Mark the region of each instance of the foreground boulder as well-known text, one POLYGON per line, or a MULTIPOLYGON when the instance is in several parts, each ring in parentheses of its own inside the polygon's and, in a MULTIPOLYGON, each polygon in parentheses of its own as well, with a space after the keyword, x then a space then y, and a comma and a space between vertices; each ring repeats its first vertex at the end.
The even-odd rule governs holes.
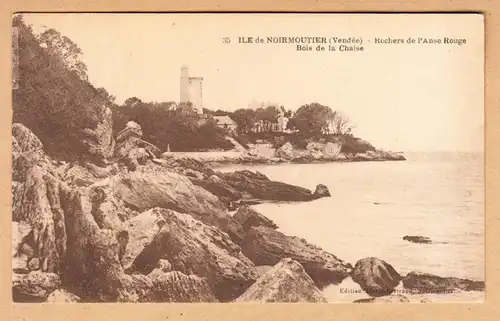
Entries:
POLYGON ((124 230, 128 231, 128 241, 121 261, 123 266, 126 270, 130 268, 132 264, 137 257, 152 241, 165 223, 165 220, 160 211, 150 210, 140 214, 124 223, 124 230))
POLYGON ((34 271, 27 274, 13 274, 12 286, 13 296, 13 302, 42 302, 55 290, 61 286, 61 281, 59 276, 54 273, 46 273, 38 271, 34 271))
POLYGON ((91 212, 92 208, 88 189, 78 189, 62 194, 63 208, 66 220, 67 238, 67 253, 62 275, 65 286, 73 293, 81 298, 83 302, 197 302, 215 300, 211 290, 205 280, 180 273, 170 274, 158 271, 150 275, 126 275, 120 260, 120 253, 124 247, 120 240, 119 233, 109 229, 100 229, 91 212))
POLYGON ((211 291, 210 287, 204 279, 194 275, 186 275, 177 271, 165 273, 159 270, 155 270, 147 276, 138 274, 132 275, 124 275, 121 280, 122 288, 116 300, 118 302, 138 303, 147 302, 176 302, 183 303, 206 302, 217 302, 217 300, 211 291))
POLYGON ((287 303, 296 302, 327 302, 322 292, 318 289, 309 275, 304 270, 301 264, 291 259, 287 258, 282 260, 261 277, 239 297, 234 301, 245 301, 265 303, 270 302, 283 302, 287 303))
POLYGON ((101 182, 100 186, 107 185, 109 190, 116 197, 121 200, 129 207, 140 213, 141 212, 156 207, 161 207, 170 209, 191 215, 197 219, 208 225, 217 227, 229 234, 236 243, 241 243, 244 234, 241 225, 237 222, 228 214, 225 206, 217 197, 206 190, 191 183, 187 177, 154 165, 150 167, 145 167, 144 170, 125 173, 121 173, 112 177, 108 180, 101 182))
POLYGON ((254 264, 243 255, 239 246, 232 242, 228 235, 213 227, 204 224, 191 216, 164 209, 152 209, 151 212, 156 212, 163 217, 166 222, 150 244, 137 256, 130 269, 130 273, 138 273, 147 274, 157 266, 160 258, 166 259, 170 262, 172 269, 187 274, 194 274, 206 279, 216 297, 222 301, 231 301, 243 293, 258 277, 254 264))
POLYGON ((356 264, 351 274, 351 278, 360 285, 363 290, 370 296, 376 297, 388 295, 392 293, 401 280, 401 277, 397 271, 389 264, 384 261, 377 258, 370 257, 359 260, 356 264))
POLYGON ((300 263, 311 277, 320 289, 330 284, 338 284, 351 273, 352 266, 318 247, 307 243, 304 239, 300 239, 296 237, 287 236, 282 233, 267 227, 262 226, 250 228, 244 240, 242 247, 242 253, 257 265, 276 265, 282 258, 290 258, 300 263))
POLYGON ((61 205, 60 192, 62 188, 66 188, 64 183, 54 176, 46 169, 36 165, 27 170, 25 181, 12 191, 14 201, 12 209, 13 221, 18 222, 23 225, 31 227, 31 231, 23 237, 19 244, 17 256, 26 256, 27 260, 35 259, 40 262, 39 268, 44 272, 57 272, 60 267, 60 258, 65 255, 66 239, 65 220, 61 205))
POLYGON ((404 288, 409 289, 416 293, 445 293, 457 290, 468 291, 484 291, 485 287, 484 281, 475 281, 452 277, 442 277, 431 274, 412 271, 403 280, 403 284, 404 288))
POLYGON ((421 236, 404 236, 403 239, 404 240, 414 243, 421 243, 428 244, 432 243, 431 239, 427 237, 421 236))
POLYGON ((277 229, 278 227, 274 222, 263 215, 259 213, 250 207, 245 205, 240 207, 236 213, 234 214, 233 218, 242 225, 244 230, 247 231, 252 227, 264 226, 273 229, 277 229))
POLYGON ((408 303, 410 302, 408 298, 402 295, 398 294, 394 295, 392 295, 380 297, 375 297, 355 300, 353 303, 408 303))

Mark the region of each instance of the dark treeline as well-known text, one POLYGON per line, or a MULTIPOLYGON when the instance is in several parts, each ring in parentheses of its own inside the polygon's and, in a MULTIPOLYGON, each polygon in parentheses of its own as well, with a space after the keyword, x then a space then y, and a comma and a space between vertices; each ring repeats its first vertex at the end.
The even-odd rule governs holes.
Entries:
POLYGON ((113 131, 115 135, 124 128, 127 121, 133 120, 141 125, 144 139, 154 144, 164 152, 169 146, 172 151, 192 151, 214 149, 220 149, 227 150, 235 147, 225 137, 226 134, 223 129, 217 127, 215 123, 210 119, 202 119, 201 115, 197 114, 189 104, 179 106, 176 102, 167 102, 163 103, 151 102, 143 102, 135 96, 126 100, 124 104, 113 108, 113 131))

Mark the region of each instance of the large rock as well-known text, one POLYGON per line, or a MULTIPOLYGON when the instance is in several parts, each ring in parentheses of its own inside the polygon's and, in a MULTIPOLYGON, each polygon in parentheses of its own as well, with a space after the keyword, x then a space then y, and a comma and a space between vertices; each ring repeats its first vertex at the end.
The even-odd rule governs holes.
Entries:
POLYGON ((315 199, 315 197, 310 190, 297 186, 292 185, 281 182, 273 181, 261 174, 257 174, 247 170, 244 170, 231 173, 219 173, 219 176, 223 178, 227 183, 235 189, 243 193, 247 194, 247 198, 251 198, 270 201, 309 201, 315 199))
POLYGON ((380 259, 372 257, 368 257, 360 260, 356 263, 354 269, 351 274, 352 279, 361 286, 362 289, 370 296, 376 297, 388 295, 392 293, 401 280, 401 276, 399 274, 391 265, 380 259))
POLYGON ((122 276, 121 281, 122 287, 116 301, 132 303, 141 302, 178 302, 182 303, 203 302, 217 302, 217 300, 211 291, 210 287, 204 279, 194 275, 186 275, 177 271, 165 273, 159 270, 155 270, 147 276, 138 274, 122 276))
POLYGON ((270 302, 283 302, 287 303, 294 302, 327 302, 322 292, 318 289, 309 275, 304 270, 301 264, 291 259, 287 258, 282 260, 260 278, 238 298, 234 301, 245 301, 265 303, 270 302))
POLYGON ((88 190, 80 188, 72 191, 63 191, 62 196, 66 221, 67 235, 67 254, 65 262, 65 268, 62 274, 65 285, 84 302, 188 302, 214 301, 214 298, 206 282, 202 279, 181 274, 165 274, 159 271, 152 275, 126 275, 120 261, 120 253, 123 248, 118 232, 108 229, 100 229, 91 212, 92 206, 88 190))
POLYGON ((466 279, 451 277, 442 277, 431 274, 412 271, 403 278, 403 284, 404 288, 409 289, 413 292, 418 293, 448 293, 456 290, 469 291, 484 291, 485 287, 484 281, 475 281, 466 279))
POLYGON ((28 260, 32 259, 32 255, 26 255, 26 251, 30 249, 22 247, 29 246, 25 242, 26 238, 32 230, 31 226, 29 224, 22 222, 12 222, 12 268, 15 273, 28 273, 29 269, 28 260))
POLYGON ((263 226, 268 227, 273 229, 277 229, 278 227, 274 222, 256 211, 248 206, 245 205, 240 207, 236 213, 234 214, 233 218, 242 225, 244 230, 247 231, 252 227, 263 226))
POLYGON ((150 210, 139 214, 124 223, 124 227, 129 233, 129 239, 122 261, 122 265, 126 270, 130 268, 133 262, 140 253, 149 245, 165 223, 165 220, 160 211, 154 210, 150 210))
POLYGON ((331 196, 327 186, 323 184, 318 184, 313 194, 314 197, 319 198, 325 197, 329 197, 331 196))
POLYGON ((324 148, 324 144, 316 142, 309 142, 306 146, 306 150, 311 151, 320 151, 324 148))
POLYGON ((124 229, 123 222, 124 222, 136 216, 139 212, 132 209, 128 208, 123 200, 113 194, 114 191, 112 186, 105 184, 101 186, 99 182, 96 184, 89 186, 90 198, 92 205, 92 210, 91 212, 96 222, 100 228, 106 228, 118 231, 124 229))
POLYGON ((131 170, 136 170, 141 165, 145 165, 150 160, 157 158, 161 153, 160 149, 152 144, 141 139, 142 135, 142 130, 139 124, 134 123, 135 125, 128 126, 119 133, 118 132, 114 154, 115 160, 120 161, 126 165, 131 170))
POLYGON ((323 149, 323 155, 325 159, 337 159, 339 156, 341 149, 342 145, 341 143, 337 143, 329 142, 327 143, 326 143, 323 149))
POLYGON ((294 150, 292 145, 290 142, 286 142, 286 143, 277 149, 275 153, 277 157, 282 158, 288 160, 290 160, 294 158, 294 150))
POLYGON ((142 171, 138 171, 126 173, 122 173, 111 178, 105 182, 101 182, 101 185, 109 185, 111 192, 128 206, 140 212, 156 207, 160 207, 172 209, 178 212, 189 214, 208 225, 215 226, 228 233, 235 242, 239 244, 243 238, 243 230, 240 224, 235 221, 228 213, 226 208, 222 202, 214 195, 202 188, 191 183, 189 179, 185 176, 180 175, 157 166, 149 168, 146 168, 142 171))
POLYGON ((290 258, 301 263, 305 270, 312 278, 318 287, 322 288, 330 284, 338 284, 351 273, 352 266, 318 247, 308 243, 303 239, 287 236, 282 233, 264 226, 252 227, 248 232, 243 243, 242 250, 243 254, 251 260, 257 265, 274 265, 284 258, 290 258))
POLYGON ((43 152, 43 144, 36 135, 31 132, 27 127, 20 123, 13 123, 12 127, 13 147, 13 152, 43 152))
POLYGON ((26 181, 13 191, 13 198, 15 201, 12 209, 13 221, 21 222, 30 226, 32 230, 29 234, 24 237, 21 243, 19 254, 28 256, 28 260, 35 258, 41 263, 41 270, 45 272, 57 272, 60 267, 60 258, 64 256, 66 251, 66 234, 64 214, 61 207, 60 193, 61 188, 65 188, 65 184, 51 174, 45 169, 37 165, 28 170, 26 176, 26 181))
POLYGON ((89 186, 106 177, 111 176, 119 172, 118 166, 115 164, 101 167, 89 162, 86 162, 82 164, 72 163, 65 163, 57 167, 56 170, 60 178, 65 182, 71 185, 82 186, 89 186))
POLYGON ((240 247, 232 242, 228 235, 213 227, 204 224, 191 216, 164 209, 153 209, 149 211, 158 213, 164 218, 166 223, 158 233, 151 244, 144 249, 137 257, 133 263, 130 272, 139 272, 143 274, 148 274, 156 267, 160 258, 165 258, 171 263, 172 269, 187 274, 194 274, 206 279, 218 299, 222 301, 229 301, 234 299, 246 290, 258 277, 253 263, 242 255, 240 247))
POLYGON ((38 271, 34 271, 27 274, 13 274, 12 287, 13 298, 14 302, 42 302, 55 290, 61 286, 61 281, 59 276, 54 273, 46 273, 38 271))
POLYGON ((226 203, 234 202, 242 198, 243 194, 242 192, 238 191, 230 185, 224 180, 220 177, 216 175, 211 175, 207 178, 201 177, 189 177, 192 183, 205 189, 211 193, 215 195, 222 201, 226 203))
POLYGON ((82 142, 87 149, 92 161, 101 164, 105 164, 107 160, 113 156, 115 145, 115 141, 112 134, 112 124, 113 126, 112 112, 109 107, 103 106, 101 109, 101 113, 98 117, 99 121, 97 125, 94 129, 86 128, 82 131, 83 137, 82 142))

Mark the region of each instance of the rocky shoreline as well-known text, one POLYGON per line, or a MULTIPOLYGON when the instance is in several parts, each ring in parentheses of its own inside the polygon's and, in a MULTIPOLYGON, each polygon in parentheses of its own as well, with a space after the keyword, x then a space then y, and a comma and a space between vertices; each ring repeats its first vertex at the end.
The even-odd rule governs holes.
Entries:
POLYGON ((415 271, 402 276, 388 263, 376 258, 363 258, 353 265, 302 239, 282 234, 275 223, 244 204, 254 202, 304 202, 330 196, 326 186, 318 185, 315 191, 271 180, 259 172, 243 171, 224 173, 215 170, 204 162, 190 158, 162 157, 155 147, 141 140, 141 132, 121 132, 113 142, 114 154, 103 164, 97 165, 89 162, 73 163, 55 160, 46 155, 41 141, 24 125, 15 122, 12 129, 12 226, 13 298, 15 302, 328 302, 321 291, 327 286, 339 284, 349 277, 374 299, 369 302, 402 302, 400 296, 394 300, 393 290, 401 283, 405 289, 419 293, 438 291, 484 291, 484 282, 442 277, 415 271))
POLYGON ((324 157, 315 157, 312 155, 300 156, 289 159, 278 157, 268 157, 250 152, 244 152, 237 155, 230 152, 228 152, 226 156, 221 153, 214 157, 209 156, 210 152, 206 152, 207 156, 199 156, 199 153, 179 153, 165 153, 160 157, 163 159, 192 159, 206 163, 213 167, 219 167, 227 165, 268 165, 291 164, 309 164, 332 163, 374 162, 399 161, 404 161, 407 159, 400 153, 394 154, 359 154, 350 158, 343 156, 334 158, 324 157))

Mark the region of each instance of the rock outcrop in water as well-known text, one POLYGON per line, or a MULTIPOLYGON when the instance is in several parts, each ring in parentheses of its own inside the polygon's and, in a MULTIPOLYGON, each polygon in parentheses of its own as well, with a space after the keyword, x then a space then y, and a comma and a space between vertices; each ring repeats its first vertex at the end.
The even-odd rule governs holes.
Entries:
POLYGON ((382 260, 372 257, 359 260, 356 264, 351 274, 352 280, 359 284, 364 291, 371 296, 376 297, 390 295, 401 280, 401 277, 397 271, 389 264, 382 260))
POLYGON ((428 244, 432 243, 432 240, 430 238, 422 236, 404 236, 403 239, 404 240, 414 243, 419 243, 428 244))
POLYGON ((253 202, 257 203, 271 201, 287 201, 291 202, 308 201, 328 196, 329 192, 325 185, 318 185, 316 194, 305 188, 281 182, 270 180, 267 176, 247 170, 226 173, 213 171, 205 164, 193 159, 167 159, 161 165, 170 167, 182 174, 187 175, 193 184, 202 187, 226 202, 235 202, 239 201, 242 203, 253 202))
POLYGON ((469 291, 484 291, 485 287, 484 281, 476 281, 452 277, 442 277, 427 273, 424 273, 413 271, 406 275, 402 280, 404 288, 408 289, 415 293, 448 293, 456 290, 469 291))
POLYGON ((274 265, 284 258, 290 258, 300 263, 311 277, 320 289, 330 284, 339 284, 342 280, 348 276, 352 269, 352 266, 318 247, 307 243, 304 239, 300 239, 296 237, 287 236, 282 233, 268 227, 261 226, 250 228, 243 242, 242 249, 243 254, 257 265, 274 265))
POLYGON ((249 288, 239 297, 234 301, 247 302, 257 302, 261 303, 276 302, 290 303, 295 302, 327 302, 323 294, 316 286, 310 276, 304 270, 301 264, 291 259, 287 258, 282 260, 263 275, 249 288))

